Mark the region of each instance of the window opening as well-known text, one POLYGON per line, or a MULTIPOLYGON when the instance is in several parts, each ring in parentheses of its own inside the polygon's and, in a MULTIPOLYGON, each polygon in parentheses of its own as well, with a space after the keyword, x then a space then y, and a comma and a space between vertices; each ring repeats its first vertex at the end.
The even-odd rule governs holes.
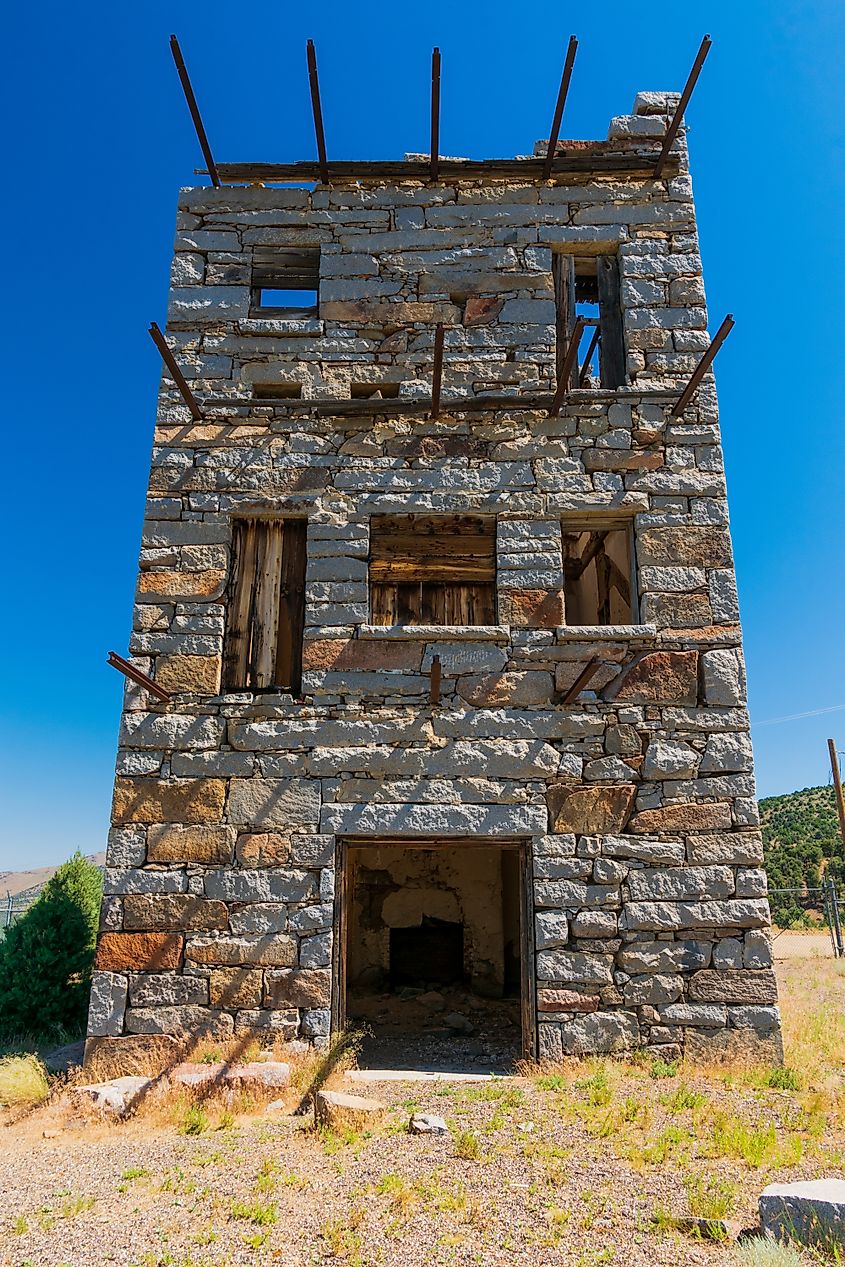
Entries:
POLYGON ((414 625, 425 624, 471 626, 496 624, 496 531, 493 517, 412 515, 406 516, 377 516, 371 520, 369 573, 371 622, 382 625, 414 625))
POLYGON ((291 317, 313 317, 318 315, 319 293, 319 247, 298 247, 256 251, 253 256, 251 310, 253 315, 281 315, 291 317))
POLYGON ((381 383, 352 383, 350 387, 350 394, 352 399, 394 399, 400 396, 400 382, 383 382, 381 383))
POLYGON ((302 395, 302 385, 293 383, 253 384, 253 398, 261 400, 285 400, 300 399, 302 395))
POLYGON ((296 695, 301 692, 302 652, 305 606, 306 520, 272 520, 250 519, 233 521, 232 564, 227 594, 223 676, 225 691, 256 690, 280 690, 296 695))
POLYGON ((585 325, 579 344, 579 353, 573 368, 569 387, 589 386, 596 383, 603 388, 614 388, 625 385, 628 381, 624 343, 618 259, 616 255, 578 256, 555 253, 553 257, 553 272, 556 306, 556 354, 557 374, 561 373, 570 337, 578 316, 584 318, 585 325))
POLYGON ((601 625, 630 624, 636 622, 636 589, 633 564, 633 534, 631 521, 590 519, 579 522, 564 521, 562 534, 565 605, 565 620, 567 625, 601 625))

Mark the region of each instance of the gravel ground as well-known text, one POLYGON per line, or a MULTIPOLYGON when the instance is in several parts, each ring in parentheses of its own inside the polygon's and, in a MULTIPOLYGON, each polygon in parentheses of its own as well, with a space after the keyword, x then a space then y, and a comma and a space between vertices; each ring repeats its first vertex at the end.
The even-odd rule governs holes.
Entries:
MULTIPOLYGON (((845 1048, 838 1042, 838 1060, 798 1091, 773 1088, 760 1073, 703 1074, 646 1064, 591 1061, 525 1079, 502 1079, 480 1084, 388 1083, 346 1087, 385 1101, 392 1111, 373 1134, 321 1135, 310 1129, 310 1120, 269 1113, 231 1119, 210 1108, 208 1129, 198 1135, 181 1134, 177 1111, 115 1125, 74 1123, 59 1130, 58 1110, 47 1107, 0 1129, 0 1263, 5 1267, 88 1267, 109 1263, 142 1267, 228 1267, 239 1264, 341 1263, 353 1267, 435 1264, 552 1267, 672 1267, 735 1263, 733 1246, 696 1239, 672 1226, 671 1219, 697 1209, 707 1188, 723 1195, 735 1228, 754 1226, 757 1194, 767 1182, 842 1173, 845 1150, 845 1101, 841 1077, 845 1048), (406 1127, 414 1108, 446 1117, 451 1132, 445 1137, 409 1136, 406 1127)), ((845 975, 825 971, 825 1008, 845 1000, 845 975)), ((785 987, 788 1002, 805 996, 798 964, 785 987)), ((815 1014, 801 1021, 797 1031, 815 1032, 815 1014)), ((827 1041, 829 1021, 812 1042, 827 1041)))

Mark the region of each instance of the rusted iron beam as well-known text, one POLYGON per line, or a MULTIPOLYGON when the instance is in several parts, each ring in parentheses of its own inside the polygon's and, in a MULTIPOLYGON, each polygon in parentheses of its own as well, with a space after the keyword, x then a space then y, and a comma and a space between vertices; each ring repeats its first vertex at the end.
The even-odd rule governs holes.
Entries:
POLYGON ((569 340, 562 368, 549 412, 549 416, 554 416, 558 414, 569 387, 569 381, 576 362, 580 340, 584 329, 584 317, 578 316, 569 340))
POLYGON ((600 660, 597 656, 590 659, 563 697, 561 703, 566 706, 574 702, 598 670, 600 666, 600 660))
POLYGON ((691 71, 681 95, 678 105, 668 125, 662 148, 656 163, 653 174, 655 179, 660 177, 681 124, 686 109, 706 58, 712 44, 710 35, 705 35, 698 51, 691 71))
POLYGON ((432 386, 432 399, 431 418, 435 420, 439 417, 442 377, 444 338, 444 329, 442 323, 437 323, 435 331, 432 386))
POLYGON ((194 125, 197 136, 213 186, 217 188, 221 187, 221 181, 213 156, 178 40, 175 34, 170 36, 170 47, 186 100, 194 125))
POLYGON ((588 375, 591 359, 599 342, 600 332, 600 325, 597 323, 594 328, 584 361, 581 368, 578 379, 578 386, 582 387, 588 375))
POLYGON ((435 182, 438 178, 439 169, 440 105, 441 65, 441 56, 439 48, 435 47, 432 53, 431 82, 431 125, 430 148, 430 181, 435 182))
POLYGON ((108 664, 139 685, 163 702, 170 703, 171 695, 161 687, 156 684, 151 678, 115 652, 111 650, 108 654, 108 664))
POLYGON ((312 107, 313 113, 321 184, 329 185, 329 172, 318 77, 315 47, 313 41, 309 39, 307 43, 307 61, 312 107))
POLYGON ((548 143, 548 147, 543 172, 543 179, 548 180, 551 175, 565 104, 570 84, 578 42, 577 37, 570 36, 548 143))
POLYGON ((433 654, 430 671, 430 681, 429 702, 436 705, 440 703, 441 691, 441 676, 442 672, 440 656, 437 654, 433 654))
POLYGON ((681 416, 715 357, 721 346, 735 324, 733 316, 729 313, 724 319, 718 330, 713 338, 709 347, 703 354, 686 387, 671 411, 670 416, 675 417, 681 416))
POLYGON ((202 421, 203 413, 159 327, 156 322, 152 322, 149 328, 149 333, 187 406, 196 421, 202 421))

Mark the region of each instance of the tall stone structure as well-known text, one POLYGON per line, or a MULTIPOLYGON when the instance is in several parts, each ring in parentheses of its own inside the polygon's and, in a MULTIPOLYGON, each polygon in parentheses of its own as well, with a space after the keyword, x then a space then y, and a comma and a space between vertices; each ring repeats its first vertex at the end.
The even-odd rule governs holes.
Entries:
POLYGON ((348 987, 369 981, 381 989, 415 964, 451 963, 466 989, 490 997, 520 983, 523 1050, 545 1056, 644 1048, 708 1059, 747 1050, 777 1060, 780 1039, 718 416, 711 374, 680 417, 671 412, 710 339, 683 129, 659 180, 650 175, 677 96, 643 92, 602 142, 562 143, 551 180, 532 159, 464 166, 444 161, 436 184, 412 160, 308 190, 244 184, 181 191, 166 335, 204 412, 192 421, 169 376, 161 384, 130 655, 172 698, 166 703, 126 684, 88 1045, 139 1043, 138 1036, 196 1034, 324 1039, 344 1022, 348 987), (579 314, 587 324, 559 412, 550 406, 579 314), (440 410, 430 404, 437 323, 445 343, 440 410))

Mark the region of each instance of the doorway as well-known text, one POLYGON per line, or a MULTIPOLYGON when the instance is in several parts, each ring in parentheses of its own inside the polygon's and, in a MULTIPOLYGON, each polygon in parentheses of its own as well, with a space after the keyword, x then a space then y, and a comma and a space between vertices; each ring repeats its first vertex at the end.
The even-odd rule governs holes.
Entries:
POLYGON ((507 1072, 518 1058, 535 1056, 535 999, 532 889, 529 842, 485 839, 348 839, 337 842, 332 1029, 357 1028, 364 1032, 361 1064, 377 1067, 507 1072))

